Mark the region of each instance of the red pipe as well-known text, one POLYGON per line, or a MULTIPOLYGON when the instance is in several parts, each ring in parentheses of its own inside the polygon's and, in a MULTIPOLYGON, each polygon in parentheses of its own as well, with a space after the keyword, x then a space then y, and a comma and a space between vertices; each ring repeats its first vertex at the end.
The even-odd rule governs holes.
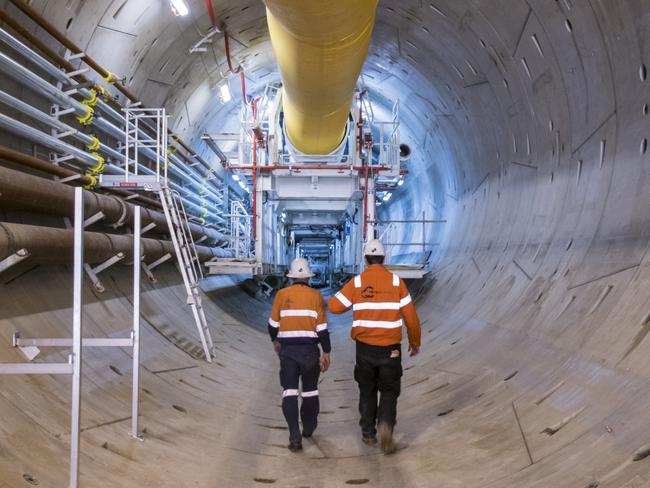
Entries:
POLYGON ((233 68, 230 51, 229 36, 224 24, 222 28, 224 35, 225 48, 228 66, 231 73, 236 74, 241 71, 241 66, 239 65, 235 68, 233 68))
POLYGON ((248 103, 247 99, 246 90, 246 86, 244 70, 242 68, 239 72, 241 84, 241 89, 242 93, 243 101, 246 105, 248 103))
MULTIPOLYGON (((225 48, 228 66, 231 73, 235 74, 240 73, 241 89, 244 103, 248 103, 246 93, 246 88, 244 71, 240 65, 233 69, 231 57, 230 53, 229 38, 225 25, 222 25, 221 28, 224 34, 225 48)), ((206 7, 208 11, 213 28, 217 26, 217 21, 212 2, 212 0, 205 0, 206 7)))
POLYGON ((240 77, 241 87, 243 100, 245 104, 248 103, 246 92, 245 74, 243 69, 240 64, 235 68, 233 68, 231 56, 230 52, 229 37, 224 24, 221 28, 222 28, 224 35, 225 48, 228 66, 231 73, 235 74, 239 73, 240 77))
POLYGON ((369 172, 367 164, 365 167, 365 176, 364 199, 364 209, 363 232, 363 239, 365 242, 367 235, 367 230, 368 208, 368 188, 369 172))
POLYGON ((217 23, 212 3, 212 0, 205 0, 206 7, 208 11, 211 20, 212 26, 212 27, 216 27, 217 23))
MULTIPOLYGON (((256 232, 257 210, 256 206, 257 200, 257 193, 256 189, 257 177, 257 139, 255 133, 253 133, 253 149, 252 160, 253 164, 252 183, 253 192, 252 199, 252 215, 253 235, 253 239, 256 239, 256 232)), ((255 98, 252 102, 252 109, 253 123, 257 123, 257 104, 260 98, 255 98)))

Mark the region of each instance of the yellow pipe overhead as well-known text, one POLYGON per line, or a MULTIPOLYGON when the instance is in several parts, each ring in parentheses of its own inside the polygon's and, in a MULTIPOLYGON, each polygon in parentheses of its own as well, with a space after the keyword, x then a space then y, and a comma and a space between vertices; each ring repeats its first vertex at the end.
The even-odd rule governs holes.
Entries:
POLYGON ((267 8, 267 20, 273 48, 280 70, 283 82, 283 105, 287 134, 292 145, 301 152, 308 154, 327 154, 336 149, 342 141, 356 83, 367 53, 372 34, 378 0, 264 0, 267 8))

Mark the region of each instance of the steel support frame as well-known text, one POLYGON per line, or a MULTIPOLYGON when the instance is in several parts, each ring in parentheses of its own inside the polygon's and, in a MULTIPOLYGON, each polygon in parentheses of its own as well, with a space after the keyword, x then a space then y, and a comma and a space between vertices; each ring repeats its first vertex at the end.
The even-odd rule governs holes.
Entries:
POLYGON ((141 211, 139 205, 134 208, 134 276, 133 291, 134 295, 133 326, 131 338, 91 338, 83 339, 82 300, 84 257, 84 215, 83 188, 75 187, 74 223, 73 312, 73 337, 58 339, 22 339, 18 333, 14 334, 14 347, 36 346, 73 347, 68 363, 0 363, 0 375, 33 374, 62 375, 72 375, 69 488, 79 488, 80 426, 82 375, 82 347, 133 347, 132 420, 129 435, 140 440, 144 440, 139 433, 138 420, 140 341, 140 307, 141 211))
MULTIPOLYGON (((141 276, 139 264, 141 260, 141 206, 134 206, 134 227, 133 231, 134 241, 133 253, 134 257, 133 266, 133 324, 130 338, 82 338, 81 347, 129 347, 133 348, 132 357, 132 423, 129 435, 143 441, 138 429, 139 377, 140 330, 140 290, 141 276)), ((74 346, 74 340, 70 338, 22 338, 19 332, 15 332, 13 339, 13 347, 67 347, 74 346)), ((88 218, 84 223, 84 229, 88 224, 88 218)), ((84 263, 84 269, 87 271, 88 265, 84 263)))
POLYGON ((82 303, 84 231, 83 223, 84 219, 83 192, 82 187, 76 187, 75 192, 74 223, 74 256, 73 279, 73 324, 72 351, 68 363, 30 364, 19 363, 15 364, 7 363, 0 364, 0 374, 63 374, 72 375, 71 425, 70 446, 69 488, 78 488, 79 465, 80 417, 82 358, 82 303))

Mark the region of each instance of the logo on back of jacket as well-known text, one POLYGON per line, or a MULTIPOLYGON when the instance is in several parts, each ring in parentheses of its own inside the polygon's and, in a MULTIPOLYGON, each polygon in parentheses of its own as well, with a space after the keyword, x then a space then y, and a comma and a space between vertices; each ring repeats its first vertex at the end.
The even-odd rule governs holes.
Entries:
POLYGON ((376 295, 374 287, 370 286, 367 286, 362 290, 361 295, 364 298, 372 298, 376 295))
POLYGON ((366 286, 361 292, 361 297, 365 299, 369 299, 374 298, 380 296, 391 296, 391 291, 385 289, 381 289, 377 290, 372 286, 366 286))

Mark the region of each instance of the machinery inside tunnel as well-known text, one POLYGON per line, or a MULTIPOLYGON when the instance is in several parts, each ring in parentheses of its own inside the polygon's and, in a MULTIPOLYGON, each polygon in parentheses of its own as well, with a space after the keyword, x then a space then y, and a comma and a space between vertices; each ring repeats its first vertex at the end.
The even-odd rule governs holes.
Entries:
POLYGON ((649 122, 650 4, 645 0, 341 0, 325 2, 286 0, 0 0, 0 488, 45 487, 235 486, 330 487, 340 486, 650 488, 650 358, 650 275, 647 252, 650 241, 649 122), (406 359, 395 435, 399 450, 388 457, 360 441, 350 315, 331 316, 332 368, 321 377, 319 428, 299 455, 287 451, 277 360, 265 329, 272 302, 293 257, 307 257, 315 273, 312 285, 328 297, 363 269, 362 245, 373 237, 385 242, 390 270, 405 278, 423 324, 421 354, 406 359))

